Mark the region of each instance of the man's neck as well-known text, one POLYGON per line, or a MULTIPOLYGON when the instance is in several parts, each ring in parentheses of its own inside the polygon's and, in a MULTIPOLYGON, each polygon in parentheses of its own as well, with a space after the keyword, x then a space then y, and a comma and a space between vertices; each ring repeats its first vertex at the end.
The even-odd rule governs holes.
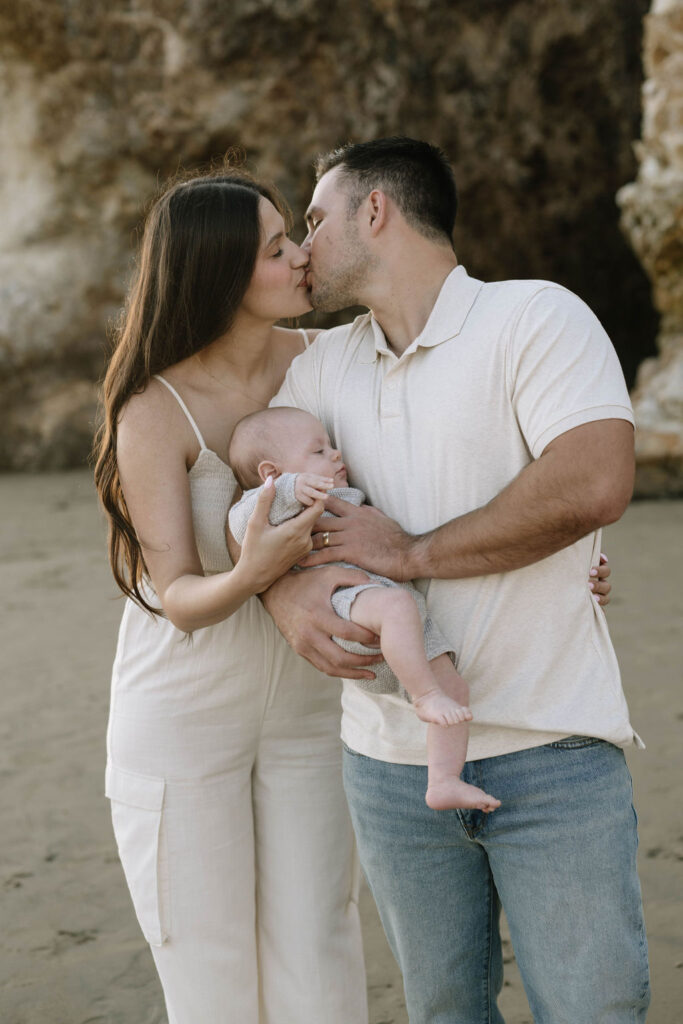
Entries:
POLYGON ((374 317, 382 329, 390 349, 400 356, 421 333, 429 318, 445 280, 458 263, 454 253, 445 249, 432 247, 425 260, 416 253, 416 258, 393 267, 390 273, 383 277, 382 281, 375 283, 373 299, 370 307, 374 317))

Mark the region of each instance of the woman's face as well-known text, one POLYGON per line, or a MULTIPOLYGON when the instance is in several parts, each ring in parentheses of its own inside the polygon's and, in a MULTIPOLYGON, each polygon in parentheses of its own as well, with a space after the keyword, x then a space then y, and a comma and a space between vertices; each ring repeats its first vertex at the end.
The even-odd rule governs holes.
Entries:
POLYGON ((251 281, 242 302, 242 309, 257 318, 274 321, 283 318, 300 316, 312 309, 307 288, 305 271, 308 261, 308 255, 286 236, 283 218, 270 201, 261 196, 260 201, 261 241, 251 281))

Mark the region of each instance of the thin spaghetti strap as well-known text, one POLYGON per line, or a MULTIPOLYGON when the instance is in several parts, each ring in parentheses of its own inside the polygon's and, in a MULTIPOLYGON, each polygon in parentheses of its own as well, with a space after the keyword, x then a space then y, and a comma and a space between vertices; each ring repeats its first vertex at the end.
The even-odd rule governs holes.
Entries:
POLYGON ((190 424, 194 432, 202 450, 206 449, 207 447, 196 423, 184 401, 174 387, 161 375, 155 373, 154 377, 166 386, 166 387, 176 399, 190 424))
POLYGON ((310 340, 307 331, 303 328, 298 328, 299 332, 303 335, 304 344, 306 349, 310 346, 310 340))

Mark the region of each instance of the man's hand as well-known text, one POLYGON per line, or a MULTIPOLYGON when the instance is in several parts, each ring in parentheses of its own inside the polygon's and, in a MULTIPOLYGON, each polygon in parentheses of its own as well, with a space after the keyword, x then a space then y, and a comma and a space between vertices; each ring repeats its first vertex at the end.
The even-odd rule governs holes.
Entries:
POLYGON ((335 516, 322 518, 314 525, 313 542, 313 551, 298 563, 303 567, 320 566, 337 560, 360 565, 369 570, 398 581, 411 580, 415 574, 411 572, 410 559, 414 538, 408 534, 393 520, 379 510, 369 506, 358 507, 336 497, 328 497, 325 508, 335 516), (327 535, 328 543, 323 543, 327 535))
POLYGON ((330 597, 339 586, 352 586, 367 582, 369 578, 361 571, 333 567, 312 572, 291 572, 275 582, 261 597, 265 607, 271 615, 283 636, 294 650, 325 674, 346 678, 374 678, 374 674, 366 668, 382 660, 382 655, 365 656, 352 654, 344 650, 331 639, 332 635, 371 646, 379 647, 378 638, 367 630, 338 616, 331 606, 330 597))

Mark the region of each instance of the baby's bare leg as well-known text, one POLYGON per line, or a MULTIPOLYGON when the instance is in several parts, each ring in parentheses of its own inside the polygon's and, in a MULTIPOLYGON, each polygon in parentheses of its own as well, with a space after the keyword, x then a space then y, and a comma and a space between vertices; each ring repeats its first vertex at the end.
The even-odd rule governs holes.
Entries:
POLYGON ((351 619, 379 635, 382 652, 389 666, 410 695, 417 714, 428 723, 427 737, 428 757, 428 787, 426 802, 434 809, 461 808, 479 808, 488 812, 500 805, 498 801, 478 788, 463 782, 460 776, 465 760, 468 739, 467 722, 473 716, 465 703, 469 700, 467 683, 457 672, 446 653, 429 662, 424 651, 423 627, 417 607, 411 595, 402 589, 378 587, 362 591, 355 599, 351 607, 351 619))
MULTIPOLYGON (((435 810, 458 808, 478 808, 486 812, 494 810, 500 806, 500 801, 478 788, 464 782, 460 777, 465 761, 468 739, 468 725, 464 722, 447 728, 431 723, 427 730, 428 775, 427 804, 435 810)), ((442 690, 458 702, 467 703, 469 699, 468 684, 459 674, 448 656, 444 654, 433 660, 430 664, 442 690)))
POLYGON ((452 725, 471 719, 471 712, 450 695, 444 693, 425 653, 422 621, 416 604, 411 594, 401 588, 373 587, 358 594, 351 605, 351 620, 379 634, 382 653, 389 666, 411 697, 417 714, 422 720, 444 726, 452 725))

